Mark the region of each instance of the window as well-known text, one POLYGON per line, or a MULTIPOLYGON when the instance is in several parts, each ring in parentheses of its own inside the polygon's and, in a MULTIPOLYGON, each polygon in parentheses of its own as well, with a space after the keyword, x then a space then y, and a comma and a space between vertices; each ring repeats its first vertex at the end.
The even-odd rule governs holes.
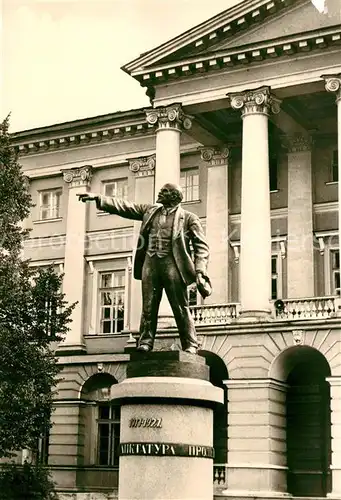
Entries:
POLYGON ((119 270, 121 271, 106 272, 100 273, 100 287, 99 291, 100 297, 100 333, 109 334, 114 333, 112 334, 118 333, 124 329, 124 306, 125 284, 125 270, 119 270))
POLYGON ((60 213, 61 201, 62 190, 58 189, 42 191, 39 194, 39 206, 40 210, 39 217, 40 220, 54 219, 60 217, 60 213))
POLYGON ((332 153, 332 161, 331 168, 332 178, 332 182, 338 182, 338 150, 333 150, 332 153))
POLYGON ((48 426, 45 431, 41 438, 38 440, 35 455, 35 463, 42 465, 48 465, 49 451, 49 446, 50 430, 49 426, 48 426))
POLYGON ((105 196, 115 197, 125 199, 127 199, 128 193, 128 179, 126 178, 121 178, 123 179, 119 179, 108 181, 103 182, 103 191, 105 196))
POLYGON ((339 250, 334 249, 336 250, 331 250, 330 254, 331 260, 331 291, 332 295, 340 295, 340 265, 339 250))
POLYGON ((98 406, 98 436, 97 459, 97 465, 118 467, 119 455, 120 429, 120 407, 107 403, 100 403, 98 406))
POLYGON ((198 168, 192 168, 181 171, 180 178, 180 184, 182 188, 184 197, 183 200, 185 202, 199 200, 199 172, 198 168))
POLYGON ((277 184, 278 164, 277 159, 278 158, 274 157, 269 159, 269 175, 270 191, 275 191, 278 189, 277 184))
POLYGON ((188 290, 188 294, 189 306, 193 306, 198 305, 197 287, 196 284, 193 284, 189 286, 187 290, 188 290))
POLYGON ((282 298, 282 258, 280 253, 276 254, 272 254, 271 261, 271 296, 272 300, 276 300, 282 298))

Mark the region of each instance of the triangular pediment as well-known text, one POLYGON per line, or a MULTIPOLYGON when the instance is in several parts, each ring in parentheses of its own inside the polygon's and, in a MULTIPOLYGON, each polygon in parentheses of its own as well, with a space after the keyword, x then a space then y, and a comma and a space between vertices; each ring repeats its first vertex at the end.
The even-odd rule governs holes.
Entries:
POLYGON ((281 39, 282 40, 295 36, 301 36, 307 33, 323 32, 336 26, 341 26, 341 15, 340 0, 325 0, 327 13, 320 13, 310 0, 244 0, 229 9, 162 45, 142 55, 121 69, 142 81, 142 75, 152 69, 171 67, 173 63, 191 61, 215 54, 233 50, 239 47, 254 46, 281 39))
POLYGON ((249 44, 255 44, 257 43, 293 35, 297 35, 341 24, 341 5, 340 0, 328 0, 328 10, 325 14, 318 11, 311 1, 303 4, 295 4, 290 8, 284 10, 275 16, 256 25, 247 29, 236 37, 223 41, 209 48, 208 52, 216 51, 235 48, 249 44))

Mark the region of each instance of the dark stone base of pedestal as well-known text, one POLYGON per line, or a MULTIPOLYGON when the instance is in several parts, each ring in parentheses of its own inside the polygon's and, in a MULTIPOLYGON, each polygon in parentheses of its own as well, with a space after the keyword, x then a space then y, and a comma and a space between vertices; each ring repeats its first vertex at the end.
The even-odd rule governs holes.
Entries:
POLYGON ((191 378, 203 380, 209 380, 209 369, 204 358, 197 355, 190 354, 182 351, 165 351, 142 353, 138 351, 134 351, 130 353, 130 362, 127 368, 127 378, 142 377, 146 377, 150 376, 157 377, 176 377, 191 378))

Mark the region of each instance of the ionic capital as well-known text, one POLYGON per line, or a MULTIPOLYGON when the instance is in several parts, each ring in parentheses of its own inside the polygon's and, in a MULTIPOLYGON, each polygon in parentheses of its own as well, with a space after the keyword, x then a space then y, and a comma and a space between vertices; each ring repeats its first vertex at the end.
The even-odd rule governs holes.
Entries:
POLYGON ((283 144, 286 149, 290 153, 304 152, 311 151, 312 147, 312 139, 310 136, 297 133, 299 134, 288 135, 283 137, 283 144))
POLYGON ((242 117, 252 114, 263 114, 268 115, 271 113, 278 114, 280 110, 280 105, 281 101, 272 95, 268 87, 264 87, 259 89, 237 93, 229 94, 232 109, 240 109, 242 113, 242 117))
POLYGON ((129 170, 134 173, 136 177, 149 176, 153 176, 154 174, 156 162, 156 154, 148 157, 141 157, 129 160, 129 170))
POLYGON ((200 148, 201 155, 201 159, 209 163, 210 166, 215 166, 224 165, 228 163, 228 159, 230 154, 230 149, 226 146, 211 146, 205 147, 200 148))
POLYGON ((69 188, 77 187, 87 187, 90 185, 92 174, 92 166, 88 165, 78 168, 66 169, 62 171, 64 181, 69 184, 69 188))
POLYGON ((336 93, 336 102, 341 101, 341 74, 336 74, 338 75, 323 75, 322 78, 324 79, 325 83, 325 88, 328 92, 332 92, 336 93))
POLYGON ((151 110, 146 110, 146 118, 148 123, 152 125, 158 125, 159 130, 162 129, 175 129, 179 131, 184 130, 189 130, 192 125, 192 118, 184 113, 180 104, 173 104, 166 107, 161 107, 155 108, 151 110))

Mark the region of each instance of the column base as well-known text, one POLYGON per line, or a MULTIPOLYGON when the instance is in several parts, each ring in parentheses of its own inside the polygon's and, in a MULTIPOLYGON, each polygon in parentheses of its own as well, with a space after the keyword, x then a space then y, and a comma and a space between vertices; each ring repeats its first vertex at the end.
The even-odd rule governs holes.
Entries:
POLYGON ((56 355, 58 356, 69 355, 75 355, 86 354, 87 352, 86 345, 84 344, 60 344, 57 349, 56 351, 56 355))
POLYGON ((245 309, 241 309, 240 312, 238 319, 238 322, 245 323, 254 322, 258 322, 271 321, 272 319, 272 313, 271 309, 255 309, 251 310, 245 309))

